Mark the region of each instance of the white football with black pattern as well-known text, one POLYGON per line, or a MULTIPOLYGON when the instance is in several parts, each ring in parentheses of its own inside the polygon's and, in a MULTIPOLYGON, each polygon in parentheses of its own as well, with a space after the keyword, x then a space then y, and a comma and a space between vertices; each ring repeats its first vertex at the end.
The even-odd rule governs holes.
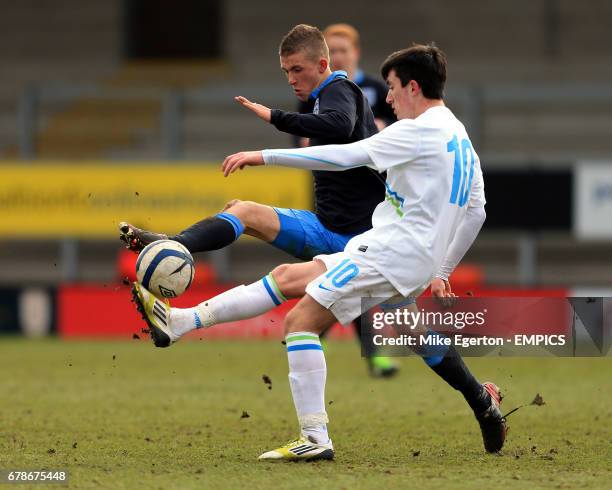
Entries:
POLYGON ((147 245, 140 253, 136 265, 136 271, 138 282, 158 298, 175 298, 181 295, 191 284, 194 278, 195 270, 193 258, 189 251, 179 242, 171 240, 160 240, 147 245))

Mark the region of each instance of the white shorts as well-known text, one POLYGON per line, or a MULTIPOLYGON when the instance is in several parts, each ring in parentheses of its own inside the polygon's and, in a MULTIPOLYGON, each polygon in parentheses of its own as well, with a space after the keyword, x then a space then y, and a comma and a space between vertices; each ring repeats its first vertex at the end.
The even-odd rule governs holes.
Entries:
POLYGON ((341 324, 346 325, 366 311, 383 302, 391 308, 411 303, 423 290, 417 291, 406 298, 400 294, 397 290, 386 278, 370 265, 360 261, 358 256, 349 255, 345 251, 329 255, 319 255, 313 258, 322 262, 326 265, 327 271, 309 283, 306 288, 306 293, 327 309, 331 311, 341 324))

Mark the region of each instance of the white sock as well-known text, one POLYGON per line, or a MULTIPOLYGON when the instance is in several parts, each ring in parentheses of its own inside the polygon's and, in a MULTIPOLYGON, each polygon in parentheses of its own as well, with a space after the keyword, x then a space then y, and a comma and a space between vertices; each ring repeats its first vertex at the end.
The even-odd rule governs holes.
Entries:
POLYGON ((295 332, 287 335, 286 339, 289 368, 289 380, 294 403, 302 433, 306 436, 311 436, 319 443, 329 443, 327 428, 328 417, 325 408, 324 396, 327 370, 325 358, 318 335, 308 332, 295 332))
POLYGON ((247 285, 238 286, 199 304, 198 306, 190 308, 171 308, 170 318, 172 329, 178 335, 183 335, 189 331, 203 327, 207 328, 216 324, 256 317, 276 307, 286 300, 271 274, 269 274, 257 282, 247 285))

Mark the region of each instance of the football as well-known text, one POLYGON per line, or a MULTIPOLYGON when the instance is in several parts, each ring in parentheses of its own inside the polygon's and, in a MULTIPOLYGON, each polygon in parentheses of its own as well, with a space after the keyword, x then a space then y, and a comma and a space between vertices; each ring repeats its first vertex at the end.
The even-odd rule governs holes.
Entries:
POLYGON ((175 298, 181 295, 192 283, 195 273, 194 262, 191 254, 183 245, 176 241, 170 240, 160 240, 147 245, 140 253, 136 265, 137 279, 146 289, 159 298, 175 298))

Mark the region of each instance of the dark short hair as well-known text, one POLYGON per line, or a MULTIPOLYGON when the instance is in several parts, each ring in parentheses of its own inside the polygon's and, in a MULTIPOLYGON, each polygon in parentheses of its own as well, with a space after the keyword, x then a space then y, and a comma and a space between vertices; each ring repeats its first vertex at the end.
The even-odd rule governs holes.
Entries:
POLYGON ((416 43, 409 47, 393 53, 387 57, 381 67, 382 77, 386 80, 391 70, 395 71, 396 76, 400 79, 402 86, 406 86, 410 80, 415 80, 419 85, 424 96, 429 99, 443 99, 446 79, 446 56, 438 47, 433 44, 424 45, 416 43))
POLYGON ((305 51, 309 57, 317 60, 321 58, 325 58, 329 60, 329 50, 322 32, 316 27, 304 24, 299 24, 294 27, 285 35, 280 44, 279 51, 279 56, 288 56, 296 53, 300 51, 305 51))

